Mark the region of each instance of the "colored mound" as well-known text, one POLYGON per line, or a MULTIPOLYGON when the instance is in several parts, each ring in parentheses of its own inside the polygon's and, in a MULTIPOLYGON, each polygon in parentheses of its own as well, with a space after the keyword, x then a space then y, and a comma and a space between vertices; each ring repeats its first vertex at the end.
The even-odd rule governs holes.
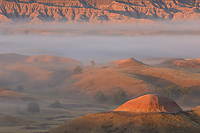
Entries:
POLYGON ((120 106, 116 109, 113 111, 123 111, 136 112, 140 113, 141 112, 146 112, 144 113, 151 112, 162 112, 175 113, 183 110, 178 106, 176 102, 166 97, 160 95, 148 94, 149 95, 144 95, 135 99, 130 100, 125 103, 124 104, 120 106))
POLYGON ((95 66, 97 64, 92 60, 91 60, 88 66, 95 66))
POLYGON ((174 62, 174 64, 182 67, 193 68, 200 68, 200 59, 188 59, 184 60, 179 60, 174 62))

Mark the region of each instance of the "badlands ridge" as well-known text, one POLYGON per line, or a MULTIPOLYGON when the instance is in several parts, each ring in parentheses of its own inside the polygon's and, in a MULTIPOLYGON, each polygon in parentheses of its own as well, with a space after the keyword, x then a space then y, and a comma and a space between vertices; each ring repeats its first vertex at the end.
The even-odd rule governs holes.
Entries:
POLYGON ((105 22, 135 22, 133 23, 142 22, 168 21, 175 21, 190 20, 188 21, 199 19, 200 15, 200 4, 199 0, 56 0, 52 1, 44 0, 0 0, 0 22, 11 23, 19 23, 23 22, 28 23, 58 22, 90 22, 94 23, 105 22))

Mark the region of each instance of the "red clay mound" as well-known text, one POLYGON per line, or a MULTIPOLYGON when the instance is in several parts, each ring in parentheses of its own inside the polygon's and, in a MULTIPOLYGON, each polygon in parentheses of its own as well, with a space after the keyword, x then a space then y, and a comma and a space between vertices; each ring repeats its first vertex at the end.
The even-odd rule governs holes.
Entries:
POLYGON ((200 58, 198 59, 191 60, 193 59, 181 60, 175 61, 174 64, 182 67, 195 68, 200 68, 200 58))
POLYGON ((138 67, 145 66, 147 65, 143 63, 134 59, 135 58, 129 58, 124 60, 118 61, 120 62, 116 65, 119 67, 138 67))
POLYGON ((175 113, 183 110, 176 104, 176 102, 166 97, 160 95, 148 94, 146 95, 144 95, 135 99, 130 100, 125 103, 124 104, 120 106, 116 109, 113 111, 122 111, 139 112, 137 113, 144 112, 144 113, 151 112, 162 112, 175 113))

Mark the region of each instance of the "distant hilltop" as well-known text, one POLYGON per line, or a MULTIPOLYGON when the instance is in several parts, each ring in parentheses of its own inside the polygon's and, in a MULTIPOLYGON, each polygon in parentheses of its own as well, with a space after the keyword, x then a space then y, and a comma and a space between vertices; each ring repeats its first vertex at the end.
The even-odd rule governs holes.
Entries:
POLYGON ((33 23, 60 22, 64 23, 75 22, 101 23, 115 22, 138 23, 152 23, 158 21, 168 21, 172 22, 177 21, 192 21, 199 20, 200 16, 200 0, 51 0, 0 0, 0 23, 33 23))

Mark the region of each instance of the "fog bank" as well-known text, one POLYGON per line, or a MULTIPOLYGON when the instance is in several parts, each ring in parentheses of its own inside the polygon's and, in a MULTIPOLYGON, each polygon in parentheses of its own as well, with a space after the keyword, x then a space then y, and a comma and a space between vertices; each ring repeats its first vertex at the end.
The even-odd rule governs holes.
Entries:
POLYGON ((107 62, 115 60, 128 58, 133 57, 137 59, 151 58, 158 57, 166 57, 189 58, 199 58, 199 51, 200 47, 199 42, 199 36, 197 35, 193 36, 189 35, 181 36, 107 36, 87 35, 83 36, 79 35, 71 36, 45 35, 0 35, 0 53, 14 53, 30 55, 42 55, 46 54, 66 57, 73 58, 87 64, 90 60, 94 60, 98 63, 107 62))

